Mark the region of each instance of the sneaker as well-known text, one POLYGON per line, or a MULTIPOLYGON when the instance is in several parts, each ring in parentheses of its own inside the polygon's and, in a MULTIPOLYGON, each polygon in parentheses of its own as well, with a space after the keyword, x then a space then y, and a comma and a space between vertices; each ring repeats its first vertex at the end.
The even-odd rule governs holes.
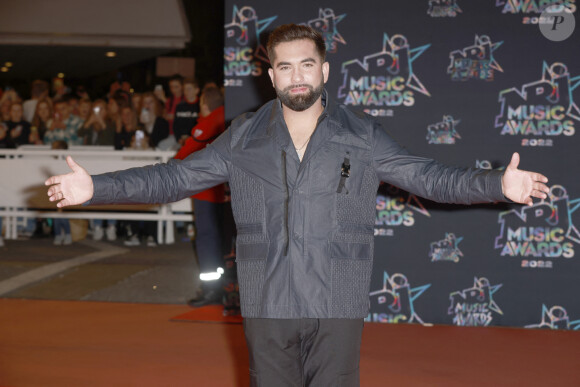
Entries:
POLYGON ((2 237, 0 235, 0 247, 4 247, 4 241, 2 237))
POLYGON ((60 234, 56 235, 53 241, 53 244, 56 245, 62 245, 65 237, 63 234, 60 234))
POLYGON ((140 241, 138 236, 135 234, 131 236, 131 237, 124 241, 124 245, 127 246, 138 246, 140 245, 140 241))
POLYGON ((106 231, 106 236, 108 241, 115 241, 117 238, 117 233, 116 226, 114 225, 108 225, 106 231))
POLYGON ((96 226, 93 232, 93 240, 98 241, 102 240, 102 239, 104 235, 104 231, 102 227, 100 226, 96 226))
POLYGON ((72 235, 70 234, 65 234, 64 237, 62 244, 65 245, 71 245, 72 243, 72 235))
POLYGON ((223 290, 210 290, 206 292, 198 298, 187 301, 188 306, 195 308, 211 305, 218 305, 223 303, 223 290))
POLYGON ((152 236, 148 236, 147 239, 147 246, 150 247, 156 247, 157 245, 155 238, 152 236))

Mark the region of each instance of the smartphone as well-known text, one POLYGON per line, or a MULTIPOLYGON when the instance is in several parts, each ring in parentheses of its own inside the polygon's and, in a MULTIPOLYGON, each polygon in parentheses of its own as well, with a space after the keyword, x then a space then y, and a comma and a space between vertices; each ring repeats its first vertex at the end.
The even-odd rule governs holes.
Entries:
POLYGON ((163 91, 163 88, 161 84, 157 84, 157 86, 156 84, 154 90, 155 92, 162 91, 163 91))
POLYGON ((136 130, 135 135, 135 148, 138 149, 145 149, 144 138, 144 134, 143 130, 136 130))
POLYGON ((97 106, 93 108, 94 113, 97 114, 100 112, 100 106, 97 106))

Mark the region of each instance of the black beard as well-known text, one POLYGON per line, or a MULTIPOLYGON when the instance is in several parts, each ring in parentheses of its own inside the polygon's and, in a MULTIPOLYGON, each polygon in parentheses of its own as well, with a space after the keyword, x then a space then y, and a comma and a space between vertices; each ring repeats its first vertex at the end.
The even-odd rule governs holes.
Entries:
POLYGON ((306 84, 292 85, 282 90, 275 88, 278 97, 283 105, 294 111, 300 112, 306 110, 312 106, 318 99, 322 95, 323 89, 323 82, 315 90, 312 86, 306 84), (290 95, 290 90, 299 87, 304 87, 308 88, 309 92, 293 96, 290 95))

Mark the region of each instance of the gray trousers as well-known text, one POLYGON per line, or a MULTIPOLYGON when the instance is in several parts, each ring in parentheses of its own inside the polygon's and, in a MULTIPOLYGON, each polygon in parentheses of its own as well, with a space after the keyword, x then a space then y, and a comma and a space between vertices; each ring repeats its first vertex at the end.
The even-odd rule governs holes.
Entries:
POLYGON ((251 387, 258 387, 326 387, 359 387, 359 369, 360 349, 363 325, 363 319, 262 319, 250 318, 244 320, 244 330, 249 352, 251 387))

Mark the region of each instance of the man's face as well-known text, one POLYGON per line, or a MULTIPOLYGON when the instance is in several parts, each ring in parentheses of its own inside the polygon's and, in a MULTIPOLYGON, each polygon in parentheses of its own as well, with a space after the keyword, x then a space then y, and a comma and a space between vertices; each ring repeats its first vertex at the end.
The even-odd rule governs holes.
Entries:
POLYGON ((61 119, 65 119, 69 117, 70 112, 68 103, 58 103, 55 107, 55 111, 59 114, 60 118, 61 119))
POLYGON ((84 102, 79 103, 78 111, 80 116, 85 118, 89 116, 91 108, 91 103, 86 101, 82 101, 84 102))
POLYGON ((132 126, 133 120, 133 114, 132 109, 128 107, 124 107, 121 112, 121 120, 124 125, 128 126, 132 126))
POLYGON ((187 100, 187 101, 192 102, 196 99, 199 92, 199 88, 198 88, 194 85, 190 83, 186 83, 185 85, 184 83, 183 89, 184 95, 187 100))
POLYGON ((11 107, 10 112, 10 118, 12 122, 20 122, 22 119, 23 113, 23 109, 21 105, 17 104, 13 104, 11 107))
POLYGON ((181 97, 183 93, 183 86, 181 82, 177 80, 172 80, 170 81, 169 82, 169 87, 171 92, 173 96, 177 97, 181 97))
POLYGON ((322 59, 317 52, 314 42, 308 39, 303 39, 290 42, 279 43, 274 49, 275 55, 274 62, 269 70, 269 74, 278 97, 285 106, 295 111, 303 111, 309 108, 320 98, 324 85, 328 78, 329 70, 329 66, 327 62, 322 63, 322 59))

